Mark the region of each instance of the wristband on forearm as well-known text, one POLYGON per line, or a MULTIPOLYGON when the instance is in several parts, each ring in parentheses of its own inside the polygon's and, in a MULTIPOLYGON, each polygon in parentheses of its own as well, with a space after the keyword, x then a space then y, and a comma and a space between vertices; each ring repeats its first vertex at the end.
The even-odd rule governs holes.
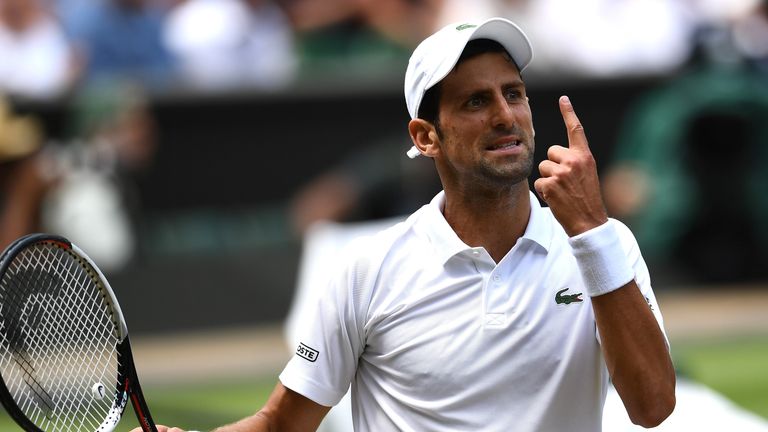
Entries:
POLYGON ((622 287, 634 279, 634 271, 629 264, 621 243, 619 235, 612 221, 608 222, 568 239, 581 273, 587 293, 591 298, 608 293, 622 287))

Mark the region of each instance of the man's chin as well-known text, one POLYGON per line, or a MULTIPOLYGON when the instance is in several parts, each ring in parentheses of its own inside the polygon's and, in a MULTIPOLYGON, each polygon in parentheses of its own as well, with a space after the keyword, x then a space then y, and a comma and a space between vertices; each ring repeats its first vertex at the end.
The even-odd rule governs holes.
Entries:
POLYGON ((532 172, 533 164, 533 158, 528 158, 523 161, 518 160, 514 162, 505 164, 488 163, 484 165, 483 171, 485 172, 486 176, 493 179, 497 182, 507 185, 515 184, 523 181, 527 181, 532 172))
POLYGON ((522 167, 518 169, 500 170, 492 170, 486 171, 486 175, 485 177, 494 183, 503 186, 509 186, 517 184, 521 182, 527 182, 531 174, 531 169, 529 168, 522 167))

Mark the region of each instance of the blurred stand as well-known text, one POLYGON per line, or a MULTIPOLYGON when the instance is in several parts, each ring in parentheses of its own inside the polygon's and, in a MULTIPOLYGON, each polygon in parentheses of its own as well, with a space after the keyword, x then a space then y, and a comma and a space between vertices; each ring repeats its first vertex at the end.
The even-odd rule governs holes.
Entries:
POLYGON ((205 90, 223 90, 254 86, 263 87, 274 87, 287 85, 294 79, 298 62, 294 51, 293 32, 284 13, 274 2, 267 0, 182 0, 170 13, 164 28, 164 42, 179 62, 179 73, 187 87, 205 90))
MULTIPOLYGON (((690 56, 694 36, 701 27, 730 26, 733 19, 759 0, 691 0, 684 2, 669 0, 588 0, 580 2, 558 0, 375 0, 47 0, 77 50, 79 62, 85 70, 82 83, 119 77, 139 80, 153 92, 231 90, 255 85, 264 88, 288 86, 297 78, 311 80, 335 75, 356 76, 400 75, 412 48, 428 34, 448 23, 498 16, 508 17, 521 25, 536 44, 536 60, 528 71, 531 78, 560 79, 564 74, 574 77, 617 77, 657 75, 678 70, 690 56)), ((736 33, 739 44, 758 53, 764 48, 751 40, 761 26, 744 21, 736 33)), ((7 0, 7 3, 33 4, 44 0, 7 0)))
POLYGON ((753 8, 742 15, 737 17, 732 27, 730 34, 730 38, 733 42, 734 48, 744 59, 744 60, 763 72, 768 73, 768 1, 763 0, 762 2, 753 6, 753 8))
POLYGON ((441 189, 432 161, 426 158, 407 159, 404 152, 411 146, 409 136, 405 133, 382 137, 356 149, 337 165, 309 182, 293 196, 291 206, 291 221, 295 233, 301 235, 315 223, 322 221, 349 222, 384 219, 409 214, 431 200, 441 189))
POLYGON ((137 228, 140 219, 137 215, 140 201, 133 182, 152 161, 155 148, 155 126, 142 93, 133 88, 112 87, 81 93, 73 101, 72 138, 65 141, 54 141, 47 137, 39 121, 30 116, 20 116, 13 113, 9 104, 0 100, 0 155, 2 198, 0 217, 0 240, 3 248, 18 237, 32 232, 43 231, 65 236, 83 248, 108 274, 123 269, 133 257, 138 239, 137 228))
POLYGON ((79 67, 69 42, 63 30, 48 9, 43 0, 1 0, 0 5, 0 91, 19 97, 39 99, 50 99, 61 95, 69 89, 79 74, 79 67))
POLYGON ((459 0, 444 0, 438 25, 502 15, 521 25, 535 45, 535 60, 527 70, 527 74, 538 78, 587 77, 597 78, 661 76, 679 71, 689 63, 702 33, 712 30, 718 30, 734 42, 728 47, 722 46, 719 54, 727 56, 738 55, 766 58, 766 25, 758 10, 766 8, 764 0, 590 0, 575 2, 567 0, 481 0, 470 2, 459 0))
POLYGON ((534 43, 534 59, 526 73, 532 76, 558 78, 564 75, 590 77, 643 76, 661 74, 676 70, 687 61, 690 54, 693 35, 698 24, 697 14, 690 3, 673 0, 587 0, 575 2, 570 0, 484 0, 469 2, 458 0, 446 0, 439 22, 444 24, 494 16, 507 17, 520 25, 534 43))
POLYGON ((13 77, 41 89, 23 92, 47 96, 60 94, 76 80, 82 85, 114 78, 132 78, 149 87, 151 92, 233 90, 254 85, 263 88, 291 86, 295 79, 310 80, 331 76, 372 76, 401 75, 411 49, 424 37, 447 23, 505 15, 521 25, 535 43, 536 59, 527 72, 530 78, 558 80, 563 76, 599 78, 658 75, 676 71, 689 60, 694 39, 701 28, 733 28, 733 38, 742 51, 761 57, 766 49, 759 41, 766 31, 760 19, 741 20, 760 0, 589 0, 578 2, 555 0, 307 0, 3 0, 7 26, 21 38, 0 37, 0 49, 26 61, 41 65, 24 74, 18 66, 25 63, 14 60, 13 77))
POLYGON ((729 27, 703 31, 698 65, 646 95, 627 117, 617 143, 613 165, 603 181, 606 204, 611 214, 626 221, 632 228, 649 263, 658 276, 656 280, 664 284, 743 282, 768 280, 768 230, 764 222, 768 216, 768 171, 761 168, 768 160, 768 76, 765 67, 768 51, 739 48, 739 44, 750 47, 768 46, 768 16, 763 2, 729 27), (752 29, 747 37, 742 29, 746 22, 752 29), (764 38, 759 44, 754 38, 764 38))
POLYGON ((538 73, 557 76, 563 74, 599 77, 624 76, 640 76, 666 73, 677 69, 686 62, 690 54, 692 39, 696 24, 693 16, 685 8, 684 3, 677 0, 589 0, 576 2, 565 0, 537 0, 528 2, 528 13, 532 39, 537 47, 536 58, 532 65, 538 73))
POLYGON ((42 225, 44 230, 64 235, 82 248, 109 274, 124 269, 134 257, 137 248, 141 201, 133 182, 153 161, 155 150, 155 124, 146 99, 141 90, 129 85, 115 85, 103 88, 93 88, 79 93, 73 101, 72 131, 75 138, 69 142, 48 146, 55 163, 51 168, 57 174, 58 180, 45 197, 42 209, 42 225))
POLYGON ((296 34, 302 74, 308 77, 337 73, 354 74, 380 74, 395 71, 402 73, 412 47, 431 32, 435 27, 442 0, 278 0, 287 14, 296 34))
POLYGON ((171 84, 174 67, 174 59, 162 39, 162 31, 167 10, 167 6, 156 1, 146 0, 100 0, 88 5, 83 5, 71 19, 67 26, 69 34, 84 63, 84 82, 90 84, 106 81, 131 79, 136 80, 147 86, 158 89, 171 84))

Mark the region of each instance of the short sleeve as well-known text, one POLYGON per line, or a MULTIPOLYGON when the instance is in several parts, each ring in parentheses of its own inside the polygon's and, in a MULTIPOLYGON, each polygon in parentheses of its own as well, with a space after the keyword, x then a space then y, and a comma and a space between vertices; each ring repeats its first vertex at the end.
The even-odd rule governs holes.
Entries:
POLYGON ((300 319, 298 344, 293 355, 279 377, 283 385, 324 406, 332 406, 339 402, 348 389, 355 374, 358 360, 365 345, 363 333, 364 296, 360 296, 368 279, 363 259, 357 259, 342 267, 324 288, 313 311, 300 319))

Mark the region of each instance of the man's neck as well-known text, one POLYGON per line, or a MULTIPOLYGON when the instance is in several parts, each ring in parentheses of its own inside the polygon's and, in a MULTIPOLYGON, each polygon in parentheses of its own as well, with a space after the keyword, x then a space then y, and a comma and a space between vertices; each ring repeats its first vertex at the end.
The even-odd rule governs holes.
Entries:
POLYGON ((524 233, 527 226, 531 211, 528 185, 526 180, 518 184, 500 191, 485 194, 474 191, 470 193, 466 191, 454 191, 446 189, 445 193, 446 198, 443 213, 446 220, 463 242, 472 247, 484 247, 497 263, 502 259, 524 233))

